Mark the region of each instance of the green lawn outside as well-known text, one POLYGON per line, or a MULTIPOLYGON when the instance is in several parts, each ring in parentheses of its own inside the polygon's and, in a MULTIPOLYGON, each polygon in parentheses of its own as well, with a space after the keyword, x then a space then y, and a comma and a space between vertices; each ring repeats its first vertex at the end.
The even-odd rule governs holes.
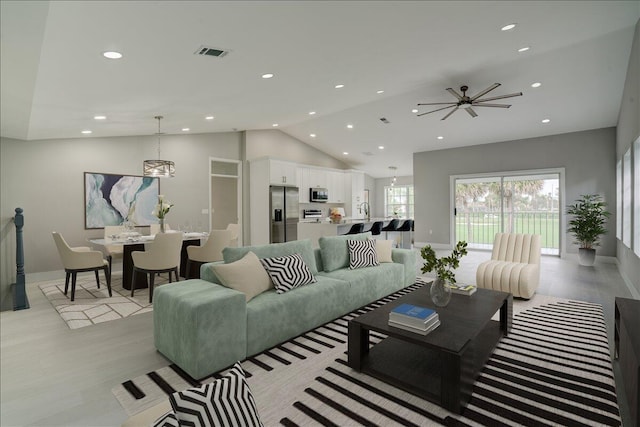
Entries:
MULTIPOLYGON (((559 249, 559 220, 557 214, 517 214, 515 220, 513 233, 540 234, 542 238, 542 248, 559 249)), ((484 214, 480 215, 474 214, 471 220, 471 237, 469 234, 469 229, 466 215, 463 213, 456 216, 456 239, 465 241, 470 244, 492 244, 496 233, 501 232, 499 217, 484 214)))

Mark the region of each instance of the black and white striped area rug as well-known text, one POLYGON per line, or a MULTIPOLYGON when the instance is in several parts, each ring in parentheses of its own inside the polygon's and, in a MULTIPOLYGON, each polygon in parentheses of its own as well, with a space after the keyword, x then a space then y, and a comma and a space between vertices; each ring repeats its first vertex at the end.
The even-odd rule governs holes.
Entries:
MULTIPOLYGON (((471 401, 462 415, 452 414, 436 405, 352 369, 346 365, 347 327, 349 319, 388 302, 423 285, 419 283, 242 362, 258 406, 261 419, 266 426, 290 426, 325 425, 331 426, 372 425, 386 426, 393 425, 417 426, 434 425, 536 425, 621 425, 602 309, 600 305, 585 302, 561 300, 531 307, 514 315, 512 331, 499 344, 475 384, 471 401)), ((222 372, 200 381, 192 379, 174 364, 114 387, 113 392, 127 412, 132 415, 165 400, 168 394, 219 378, 222 372)), ((372 342, 379 342, 384 336, 372 332, 372 342)))

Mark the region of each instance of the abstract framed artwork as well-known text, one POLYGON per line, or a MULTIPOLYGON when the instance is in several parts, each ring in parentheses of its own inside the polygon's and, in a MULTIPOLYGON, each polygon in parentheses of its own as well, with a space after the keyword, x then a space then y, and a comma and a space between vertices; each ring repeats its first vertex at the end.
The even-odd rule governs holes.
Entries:
POLYGON ((157 223, 158 219, 152 214, 160 193, 159 178, 101 173, 85 172, 84 177, 85 205, 85 229, 97 229, 112 225, 121 225, 128 222, 136 226, 145 226, 157 223))

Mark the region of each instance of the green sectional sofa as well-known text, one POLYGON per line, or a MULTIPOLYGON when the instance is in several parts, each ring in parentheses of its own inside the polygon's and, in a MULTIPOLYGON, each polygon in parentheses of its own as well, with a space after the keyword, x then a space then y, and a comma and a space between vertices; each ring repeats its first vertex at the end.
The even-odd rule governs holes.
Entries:
POLYGON ((357 235, 320 238, 320 249, 313 249, 310 241, 306 240, 252 247, 226 248, 223 253, 225 264, 241 260, 248 251, 254 252, 260 259, 300 254, 317 281, 281 294, 272 289, 258 295, 247 302, 243 293, 221 285, 210 263, 201 267, 201 279, 183 281, 159 287, 154 293, 154 341, 158 350, 194 378, 200 379, 248 357, 254 355, 409 285, 414 283, 416 275, 416 252, 404 249, 392 249, 392 261, 375 266, 350 270, 346 239, 367 239, 371 235, 365 233, 357 235))

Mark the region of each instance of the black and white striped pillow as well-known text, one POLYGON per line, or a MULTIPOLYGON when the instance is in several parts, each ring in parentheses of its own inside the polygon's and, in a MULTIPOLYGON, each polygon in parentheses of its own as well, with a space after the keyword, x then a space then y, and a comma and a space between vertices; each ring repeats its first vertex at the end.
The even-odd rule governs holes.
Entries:
POLYGON ((316 282, 316 280, 300 254, 295 254, 287 256, 261 259, 261 262, 271 279, 278 294, 284 293, 297 287, 316 282))
POLYGON ((230 371, 222 378, 200 387, 174 393, 170 397, 171 405, 181 426, 205 427, 214 426, 226 427, 247 426, 264 426, 259 419, 256 404, 245 378, 244 372, 240 364, 236 363, 230 371))
POLYGON ((172 411, 165 414, 156 420, 152 425, 152 427, 179 427, 179 423, 177 418, 175 412, 172 411))
POLYGON ((355 269, 372 266, 378 266, 379 264, 376 249, 376 244, 375 240, 368 239, 370 240, 347 240, 347 243, 349 251, 349 269, 355 269))

